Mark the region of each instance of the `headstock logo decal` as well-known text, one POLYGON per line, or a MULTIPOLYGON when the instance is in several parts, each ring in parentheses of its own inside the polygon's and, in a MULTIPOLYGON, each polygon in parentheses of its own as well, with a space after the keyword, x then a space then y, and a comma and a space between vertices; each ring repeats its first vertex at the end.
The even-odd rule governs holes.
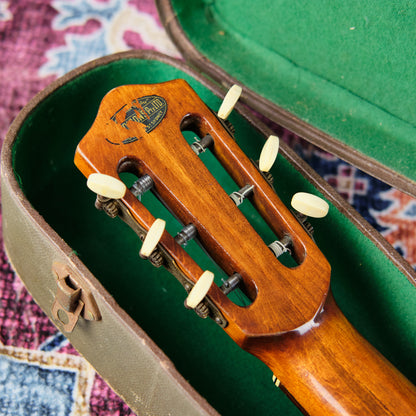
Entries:
POLYGON ((117 124, 128 130, 132 123, 142 123, 145 127, 145 132, 149 133, 159 125, 165 116, 167 111, 167 104, 165 99, 156 95, 149 96, 146 96, 134 99, 130 105, 126 104, 121 107, 110 119, 117 124))

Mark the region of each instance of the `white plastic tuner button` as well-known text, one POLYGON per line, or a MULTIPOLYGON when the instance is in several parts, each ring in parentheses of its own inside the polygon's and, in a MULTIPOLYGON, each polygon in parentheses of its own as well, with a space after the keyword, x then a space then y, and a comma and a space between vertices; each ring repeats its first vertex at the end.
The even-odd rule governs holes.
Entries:
POLYGON ((229 90, 224 98, 224 99, 218 111, 218 117, 224 120, 227 119, 231 112, 235 106, 242 93, 242 89, 241 87, 237 85, 233 85, 229 90))
POLYGON ((271 135, 267 140, 264 145, 261 152, 259 160, 259 167, 260 171, 265 172, 269 171, 273 165, 277 157, 279 149, 279 139, 277 136, 271 135))
POLYGON ((88 176, 87 184, 88 188, 97 194, 112 199, 120 199, 124 197, 127 187, 121 180, 109 175, 97 173, 94 173, 88 176))
POLYGON ((188 297, 186 298, 185 303, 186 307, 191 308, 189 309, 194 309, 200 304, 207 294, 213 283, 214 279, 214 274, 209 271, 205 271, 200 277, 193 287, 189 293, 188 297))
POLYGON ((294 209, 303 214, 309 217, 322 218, 326 216, 328 212, 329 208, 328 203, 321 198, 309 193, 300 192, 295 194, 292 198, 291 204, 294 209))
POLYGON ((165 229, 166 222, 163 220, 158 218, 154 222, 150 228, 143 242, 140 252, 140 256, 144 258, 148 258, 154 250, 159 242, 165 229))

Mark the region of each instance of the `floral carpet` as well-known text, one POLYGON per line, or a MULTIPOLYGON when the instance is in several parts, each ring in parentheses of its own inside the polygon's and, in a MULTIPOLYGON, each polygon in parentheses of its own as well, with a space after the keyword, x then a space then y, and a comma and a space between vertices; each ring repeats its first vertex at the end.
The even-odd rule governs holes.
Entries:
MULTIPOLYGON (((59 76, 92 59, 129 49, 153 49, 178 58, 180 54, 168 38, 160 23, 154 3, 150 0, 22 0, 0 1, 0 137, 4 138, 10 124, 24 105, 38 92, 59 76)), ((0 415, 14 416, 27 415, 37 416, 86 415, 129 415, 134 414, 75 350, 35 303, 11 268, 2 248, 0 258, 0 415)), ((416 268, 416 200, 370 177, 333 156, 314 147, 287 131, 283 131, 282 138, 297 150, 299 154, 369 221, 412 265, 416 268)))

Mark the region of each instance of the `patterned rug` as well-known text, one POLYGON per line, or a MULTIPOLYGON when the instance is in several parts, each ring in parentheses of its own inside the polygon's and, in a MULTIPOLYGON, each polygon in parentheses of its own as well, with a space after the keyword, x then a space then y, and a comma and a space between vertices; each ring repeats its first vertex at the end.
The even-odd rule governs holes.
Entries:
MULTIPOLYGON (((20 110, 35 94, 56 78, 91 59, 128 49, 154 49, 178 58, 179 54, 161 27, 153 0, 22 0, 0 1, 0 137, 4 137, 9 126, 20 110)), ((34 302, 12 270, 2 249, 0 255, 0 416, 40 415, 58 416, 69 415, 132 415, 133 413, 96 373, 86 361, 80 357, 63 335, 54 327, 34 302)), ((416 200, 370 177, 333 156, 318 149, 287 131, 282 131, 282 137, 359 211, 412 265, 416 268, 416 200)))

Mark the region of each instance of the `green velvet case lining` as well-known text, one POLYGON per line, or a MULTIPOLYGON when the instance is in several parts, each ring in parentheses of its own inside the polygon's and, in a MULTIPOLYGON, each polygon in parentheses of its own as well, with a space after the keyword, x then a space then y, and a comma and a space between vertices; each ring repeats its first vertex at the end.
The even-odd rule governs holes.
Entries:
MULTIPOLYGON (((15 173, 27 198, 53 228, 74 250, 115 299, 164 351, 187 380, 223 415, 240 415, 299 414, 299 410, 271 382, 271 372, 256 359, 238 348, 223 331, 211 321, 202 321, 183 307, 185 292, 172 276, 160 269, 156 270, 138 256, 139 241, 137 236, 118 219, 113 220, 93 207, 95 196, 85 187, 85 178, 78 172, 73 163, 75 148, 92 123, 102 97, 113 87, 125 84, 161 82, 177 78, 185 78, 211 108, 217 109, 220 101, 202 85, 180 70, 158 61, 125 59, 101 66, 85 73, 59 88, 43 101, 26 120, 19 133, 13 149, 15 173)), ((416 382, 416 365, 413 359, 416 351, 416 312, 415 308, 416 290, 388 259, 342 215, 332 207, 328 217, 314 223, 317 243, 332 265, 332 286, 337 300, 344 312, 358 330, 411 379, 416 382)), ((310 184, 280 156, 273 171, 279 196, 287 204, 294 191, 315 192, 310 184)), ((250 157, 257 157, 264 139, 243 119, 234 112, 230 118, 236 128, 236 140, 250 157)), ((157 208, 148 198, 152 210, 157 208)))
POLYGON ((172 0, 172 5, 182 28, 198 51, 244 85, 322 131, 410 179, 416 181, 414 165, 416 150, 415 68, 416 64, 416 2, 400 1, 377 0, 340 2, 327 0, 317 3, 304 0, 295 2, 286 0, 268 1, 224 1, 202 0, 196 1, 172 0))

